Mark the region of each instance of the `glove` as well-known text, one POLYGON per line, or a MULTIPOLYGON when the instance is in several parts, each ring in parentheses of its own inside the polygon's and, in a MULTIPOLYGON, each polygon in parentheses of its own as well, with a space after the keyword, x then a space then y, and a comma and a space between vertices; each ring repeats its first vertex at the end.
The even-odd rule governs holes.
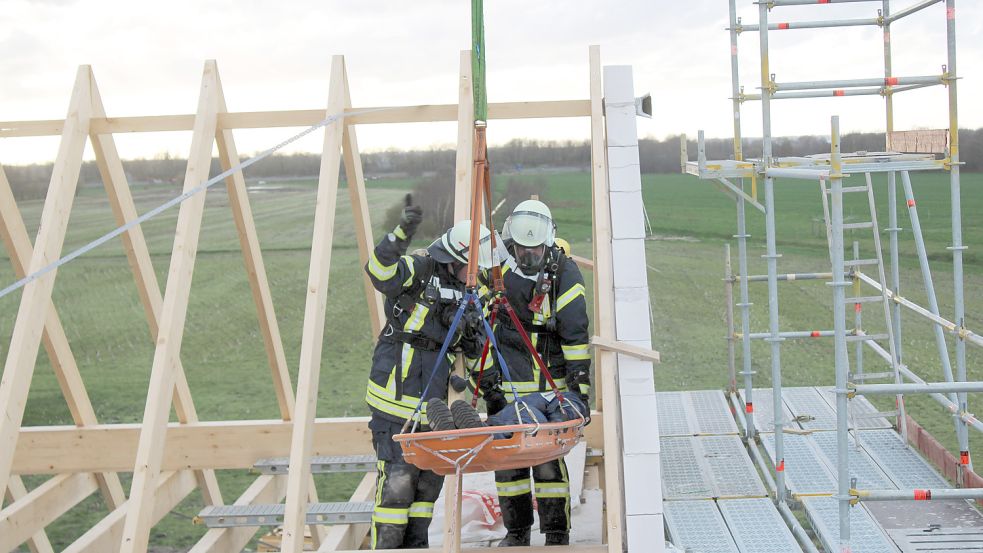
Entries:
POLYGON ((482 314, 478 311, 477 307, 473 305, 469 305, 462 317, 461 323, 461 331, 464 338, 470 340, 477 340, 483 343, 484 318, 482 314))
MULTIPOLYGON (((403 235, 407 240, 413 236, 423 219, 423 210, 421 206, 417 205, 412 205, 412 194, 407 194, 405 198, 405 205, 402 211, 397 231, 401 230, 403 235)), ((394 232, 397 236, 401 234, 400 232, 394 232)))
POLYGON ((569 392, 576 395, 588 410, 590 407, 590 389, 591 385, 590 380, 589 371, 585 370, 571 371, 566 374, 565 381, 569 392))
POLYGON ((495 388, 482 391, 482 396, 485 402, 488 415, 491 416, 497 414, 508 406, 508 402, 504 393, 499 389, 495 388))

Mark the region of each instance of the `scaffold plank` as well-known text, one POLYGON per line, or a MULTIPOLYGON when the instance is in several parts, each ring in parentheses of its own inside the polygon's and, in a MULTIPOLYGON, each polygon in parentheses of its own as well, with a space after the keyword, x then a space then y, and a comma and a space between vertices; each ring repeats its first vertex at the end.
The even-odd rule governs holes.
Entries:
POLYGON ((715 497, 766 497, 767 493, 747 452, 739 436, 702 436, 694 439, 708 467, 712 482, 716 492, 715 497))
POLYGON ((694 447, 694 437, 662 437, 661 441, 661 472, 663 484, 664 499, 678 499, 709 498, 714 496, 714 489, 708 471, 704 470, 704 465, 694 447))
POLYGON ((688 436, 693 434, 690 427, 690 418, 686 410, 686 392, 658 392, 656 403, 660 436, 688 436))
MULTIPOLYGON (((859 395, 849 400, 849 408, 851 417, 849 426, 864 429, 889 428, 893 428, 893 424, 888 419, 883 417, 871 418, 861 418, 853 419, 852 416, 860 416, 878 412, 878 410, 865 396, 859 395)), ((832 387, 820 387, 816 389, 819 390, 824 400, 828 403, 835 414, 835 394, 832 387)))
POLYGON ((835 412, 816 389, 811 387, 783 388, 783 398, 796 420, 803 429, 810 430, 836 430, 836 416, 835 412))
POLYGON ((900 435, 895 431, 888 429, 877 429, 860 432, 859 441, 861 445, 875 462, 879 465, 899 489, 932 488, 948 488, 953 487, 929 465, 913 448, 906 447, 900 435))
POLYGON ((924 528, 903 530, 891 530, 887 532, 904 553, 913 553, 920 552, 983 551, 983 529, 975 528, 946 528, 942 527, 929 531, 924 528))
MULTIPOLYGON (((850 477, 857 479, 857 489, 897 489, 895 485, 862 448, 857 448, 855 439, 850 435, 849 440, 849 461, 850 477)), ((831 472, 836 475, 837 465, 837 453, 836 432, 818 432, 809 436, 822 454, 823 460, 831 472)))
MULTIPOLYGON (((772 389, 768 388, 757 388, 752 390, 753 410, 754 421, 756 429, 760 432, 774 432, 774 415, 772 389)), ((790 422, 793 417, 791 412, 783 402, 782 407, 786 424, 795 424, 790 422)), ((742 390, 740 393, 743 400, 744 394, 742 390)))
POLYGON ((731 499, 718 501, 717 505, 736 544, 741 553, 787 553, 800 552, 801 549, 771 500, 767 498, 755 499, 731 499))
POLYGON ((660 434, 662 436, 679 436, 737 434, 738 429, 723 392, 718 390, 707 390, 705 391, 673 392, 660 392, 656 394, 660 434))
MULTIPOLYGON (((854 553, 895 553, 899 550, 875 522, 863 506, 857 506, 850 509, 850 550, 854 553)), ((802 499, 806 514, 820 539, 828 551, 840 551, 839 536, 839 516, 837 500, 829 497, 808 497, 802 499)))
POLYGON ((719 553, 740 553, 723 518, 713 500, 689 500, 664 502, 664 514, 669 536, 674 545, 688 551, 703 551, 719 553))
MULTIPOLYGON (((815 494, 830 493, 834 491, 836 487, 834 477, 823 463, 819 461, 821 454, 807 435, 785 434, 784 439, 785 473, 786 483, 790 491, 794 494, 815 494)), ((770 457, 774 460, 775 450, 775 436, 771 434, 762 434, 761 439, 770 457)))

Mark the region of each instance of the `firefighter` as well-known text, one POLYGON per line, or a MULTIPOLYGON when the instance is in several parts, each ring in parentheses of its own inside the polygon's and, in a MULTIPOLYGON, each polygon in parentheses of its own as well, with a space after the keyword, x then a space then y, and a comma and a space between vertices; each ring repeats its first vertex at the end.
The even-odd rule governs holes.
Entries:
MULTIPOLYGON (((554 224, 549 207, 537 200, 526 200, 517 206, 503 227, 503 238, 512 258, 506 265, 504 278, 507 297, 560 390, 575 396, 589 409, 591 358, 589 348, 588 319, 583 278, 577 265, 557 244, 554 224)), ((570 512, 569 478, 563 458, 530 468, 521 469, 497 471, 495 477, 507 535, 499 546, 529 546, 533 516, 533 493, 536 498, 540 522, 540 531, 546 535, 546 545, 565 545, 569 544, 570 512)), ((501 371, 487 368, 479 383, 489 414, 493 415, 508 405, 513 387, 521 395, 550 391, 548 385, 509 317, 498 316, 495 332, 500 351, 510 370, 512 382, 503 382, 501 371)))
MULTIPOLYGON (((443 477, 405 462, 400 447, 392 439, 412 415, 429 383, 425 399, 446 398, 451 363, 446 356, 437 363, 438 354, 464 293, 471 223, 464 220, 448 230, 421 254, 405 255, 408 246, 422 219, 422 208, 412 205, 408 197, 398 226, 377 244, 365 268, 375 288, 385 296, 385 309, 388 319, 379 337, 373 356, 366 397, 371 413, 369 426, 378 460, 377 486, 371 529, 372 549, 428 548, 428 529, 432 519, 434 504, 442 487, 443 477), (437 373, 431 381, 435 366, 437 373)), ((473 357, 479 356, 484 337, 480 330, 481 317, 465 317, 470 321, 454 336, 451 351, 473 357)), ((480 232, 479 267, 486 269, 491 265, 490 232, 482 225, 480 232)), ((420 416, 422 425, 427 423, 425 406, 420 416)))

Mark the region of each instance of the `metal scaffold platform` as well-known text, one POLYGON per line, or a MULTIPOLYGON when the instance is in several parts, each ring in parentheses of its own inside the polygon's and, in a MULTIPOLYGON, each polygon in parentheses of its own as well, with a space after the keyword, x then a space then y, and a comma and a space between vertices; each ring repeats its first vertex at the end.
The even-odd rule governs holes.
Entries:
MULTIPOLYGON (((665 520, 668 534, 676 545, 695 551, 747 552, 802 551, 771 498, 739 433, 738 425, 725 395, 721 391, 661 392, 658 396, 665 520)), ((838 508, 835 496, 837 467, 835 398, 830 388, 820 387, 783 388, 785 484, 802 509, 817 539, 827 551, 836 551, 839 541, 838 508)), ((983 515, 964 499, 911 503, 870 502, 853 506, 850 511, 852 552, 983 551, 983 515)), ((930 464, 904 442, 885 417, 861 417, 878 412, 867 399, 859 395, 850 401, 849 410, 856 423, 852 425, 849 446, 849 473, 857 488, 897 490, 954 488, 930 464)), ((774 420, 771 389, 754 389, 754 417, 767 458, 775 458, 774 420)))

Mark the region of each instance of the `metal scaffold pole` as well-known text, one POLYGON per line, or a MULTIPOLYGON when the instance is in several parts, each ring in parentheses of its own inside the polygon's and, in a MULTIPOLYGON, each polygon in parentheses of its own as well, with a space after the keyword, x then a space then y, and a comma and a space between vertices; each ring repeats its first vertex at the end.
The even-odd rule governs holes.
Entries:
MULTIPOLYGON (((846 335, 845 306, 845 290, 851 283, 840 276, 830 284, 833 288, 833 310, 834 330, 837 437, 837 498, 839 502, 839 539, 841 551, 846 552, 850 551, 850 523, 849 514, 850 506, 848 420, 848 398, 847 379, 849 368, 846 335)), ((843 213, 842 168, 840 150, 839 118, 835 115, 832 119, 831 162, 831 238, 830 251, 833 275, 842 275, 844 270, 843 213)))
POLYGON ((750 325, 750 308, 747 254, 747 240, 749 236, 746 230, 746 215, 745 202, 742 196, 737 197, 737 213, 738 233, 736 237, 738 241, 738 258, 740 277, 740 300, 741 316, 742 370, 741 374, 744 382, 745 422, 746 435, 749 440, 753 439, 755 434, 755 426, 753 414, 753 376, 751 350, 750 325))
MULTIPOLYGON (((957 91, 957 85, 955 8, 955 0, 946 0, 947 34, 947 68, 945 81, 948 88, 950 145, 949 149, 950 169, 952 244, 950 248, 953 254, 954 306, 954 320, 961 331, 965 325, 964 284, 963 277, 963 253, 967 248, 962 243, 960 172, 957 91)), ((955 345, 956 371, 956 378, 962 382, 967 379, 966 358, 966 343, 962 334, 957 334, 955 345)), ((972 469, 968 440, 968 430, 963 423, 959 428, 960 463, 967 468, 972 469)), ((967 395, 961 392, 958 396, 958 404, 961 411, 968 412, 967 395)))
MULTIPOLYGON (((766 256, 768 272, 769 324, 771 351, 771 367, 774 410, 775 442, 775 457, 777 497, 779 503, 784 503, 787 495, 784 480, 784 426, 782 400, 780 345, 783 340, 780 336, 779 325, 777 266, 776 236, 774 186, 774 179, 765 172, 764 179, 765 188, 766 256)), ((770 73, 767 22, 769 9, 767 3, 759 3, 759 18, 762 28, 759 34, 759 41, 761 61, 762 113, 763 128, 762 141, 762 155, 764 167, 768 167, 772 160, 770 96, 774 91, 773 79, 770 73)))

